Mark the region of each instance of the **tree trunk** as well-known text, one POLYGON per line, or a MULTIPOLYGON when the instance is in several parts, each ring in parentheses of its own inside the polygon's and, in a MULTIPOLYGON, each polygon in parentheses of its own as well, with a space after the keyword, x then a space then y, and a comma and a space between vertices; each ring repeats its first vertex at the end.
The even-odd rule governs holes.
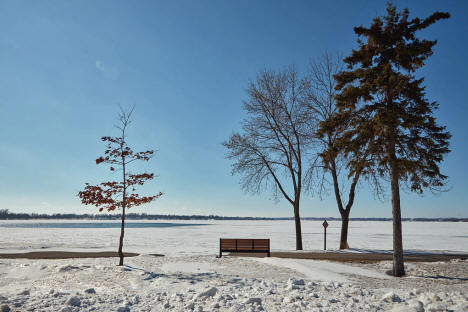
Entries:
POLYGON ((299 201, 296 201, 294 204, 294 216, 295 220, 296 240, 296 250, 303 250, 302 243, 302 239, 301 222, 299 212, 299 201))
POLYGON ((121 226, 121 232, 120 236, 118 252, 120 260, 119 261, 119 266, 121 266, 123 265, 124 257, 122 249, 123 249, 124 230, 125 226, 125 207, 123 207, 122 212, 122 216, 121 221, 122 219, 121 226))
POLYGON ((349 214, 349 210, 342 212, 341 214, 341 219, 342 223, 341 230, 340 244, 339 248, 342 249, 348 249, 349 247, 347 241, 348 234, 349 214))
MULTIPOLYGON (((347 244, 348 231, 349 217, 350 211, 354 201, 355 189, 359 176, 360 175, 356 173, 349 191, 349 198, 348 203, 346 206, 346 210, 343 206, 342 200, 341 198, 335 161, 333 158, 330 162, 330 170, 333 178, 333 182, 336 201, 338 206, 338 209, 341 215, 341 220, 342 222, 341 233, 339 249, 348 249, 349 247, 348 242, 347 244)), ((328 144, 331 145, 331 143, 328 144)))
MULTIPOLYGON (((126 167, 125 156, 123 153, 123 145, 121 144, 122 169, 123 177, 123 183, 122 204, 122 213, 121 220, 122 218, 121 227, 121 231, 119 243, 119 247, 118 252, 120 260, 119 261, 119 266, 123 266, 124 257, 122 249, 123 249, 124 230, 125 226, 125 219, 126 197, 126 189, 127 185, 126 178, 126 167)), ((122 142, 125 142, 125 126, 122 131, 122 142)))
POLYGON ((400 277, 405 275, 404 268, 402 233, 401 214, 400 205, 399 182, 399 172, 397 164, 393 144, 393 151, 391 151, 390 171, 392 202, 393 228, 393 271, 392 269, 393 276, 400 277))

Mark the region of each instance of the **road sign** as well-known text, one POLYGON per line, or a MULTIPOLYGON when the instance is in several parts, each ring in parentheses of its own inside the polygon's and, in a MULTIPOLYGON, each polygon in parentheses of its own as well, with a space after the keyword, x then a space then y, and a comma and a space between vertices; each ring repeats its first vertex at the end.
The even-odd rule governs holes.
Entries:
POLYGON ((328 227, 328 222, 325 220, 322 224, 325 229, 328 227))

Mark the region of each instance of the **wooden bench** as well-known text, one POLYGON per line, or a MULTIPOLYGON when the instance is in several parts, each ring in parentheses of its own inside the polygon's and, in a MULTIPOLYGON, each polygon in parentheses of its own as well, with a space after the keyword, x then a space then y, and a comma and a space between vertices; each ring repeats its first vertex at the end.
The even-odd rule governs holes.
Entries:
POLYGON ((257 253, 267 253, 268 257, 270 257, 270 239, 234 239, 220 238, 220 244, 219 257, 222 257, 222 253, 225 252, 236 253, 234 252, 257 253))

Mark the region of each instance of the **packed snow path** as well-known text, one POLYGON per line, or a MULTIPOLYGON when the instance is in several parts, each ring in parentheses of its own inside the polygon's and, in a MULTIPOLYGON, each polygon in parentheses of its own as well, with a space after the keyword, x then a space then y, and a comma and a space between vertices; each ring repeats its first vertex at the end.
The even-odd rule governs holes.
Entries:
POLYGON ((356 279, 351 279, 346 276, 355 275, 359 278, 365 277, 369 277, 385 279, 390 278, 388 275, 365 269, 340 263, 324 261, 315 261, 300 259, 270 258, 257 258, 258 261, 268 264, 289 268, 303 274, 307 278, 313 280, 332 282, 334 281, 341 282, 349 282, 356 279))

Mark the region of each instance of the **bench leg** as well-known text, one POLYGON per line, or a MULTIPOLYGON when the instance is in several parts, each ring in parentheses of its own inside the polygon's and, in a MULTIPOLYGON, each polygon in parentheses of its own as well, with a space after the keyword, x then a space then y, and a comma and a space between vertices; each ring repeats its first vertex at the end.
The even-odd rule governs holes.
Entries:
POLYGON ((220 249, 219 256, 220 259, 222 257, 222 253, 220 249))
POLYGON ((270 251, 268 251, 267 256, 270 257, 270 251))

